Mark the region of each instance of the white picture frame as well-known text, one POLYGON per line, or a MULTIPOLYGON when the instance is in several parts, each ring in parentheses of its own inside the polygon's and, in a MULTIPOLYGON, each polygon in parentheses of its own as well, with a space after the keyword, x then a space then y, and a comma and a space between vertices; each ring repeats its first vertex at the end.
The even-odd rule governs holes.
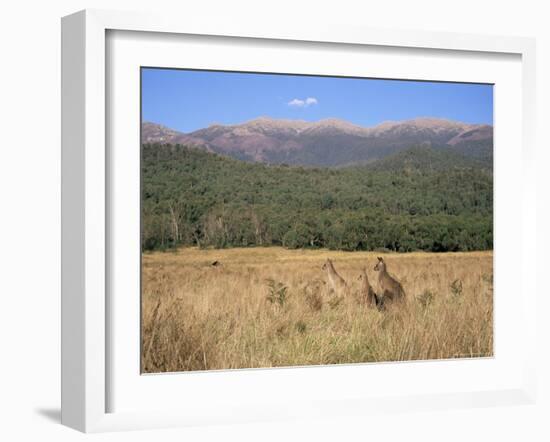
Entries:
MULTIPOLYGON (((536 289, 534 280, 525 277, 527 270, 527 256, 536 256, 534 148, 535 144, 535 44, 533 39, 408 31, 398 31, 311 25, 299 27, 245 23, 215 23, 199 20, 187 21, 183 26, 177 17, 93 10, 86 10, 63 18, 62 25, 62 423, 84 432, 259 421, 320 416, 363 415, 375 410, 389 411, 532 403, 536 396, 535 318, 536 314, 536 289), (484 389, 480 386, 459 393, 395 394, 374 397, 363 396, 351 397, 334 395, 300 403, 275 403, 270 406, 252 402, 234 403, 230 413, 217 412, 215 408, 198 407, 193 414, 184 408, 112 412, 108 399, 112 386, 109 375, 113 358, 108 337, 112 320, 107 290, 109 286, 109 245, 112 240, 107 220, 113 207, 109 188, 107 119, 110 111, 107 105, 110 92, 106 74, 108 61, 107 32, 152 32, 164 35, 216 36, 220 38, 260 39, 286 43, 337 44, 341 47, 374 46, 381 50, 395 48, 474 53, 481 60, 485 54, 508 54, 521 58, 521 100, 520 155, 522 160, 519 220, 522 224, 519 247, 520 258, 515 258, 521 269, 519 333, 524 346, 520 355, 521 380, 501 388, 484 389)), ((269 382, 270 372, 263 370, 259 376, 257 371, 239 371, 242 379, 257 377, 259 382, 269 382)), ((288 378, 301 369, 283 369, 288 378)), ((217 373, 219 379, 227 374, 217 373)))

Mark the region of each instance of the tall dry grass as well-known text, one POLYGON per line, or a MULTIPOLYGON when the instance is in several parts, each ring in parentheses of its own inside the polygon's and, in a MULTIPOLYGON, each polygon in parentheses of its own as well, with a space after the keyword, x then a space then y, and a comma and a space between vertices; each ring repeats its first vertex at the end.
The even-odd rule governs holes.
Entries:
POLYGON ((160 372, 349 363, 491 356, 493 347, 492 252, 440 254, 416 253, 383 255, 389 271, 401 281, 408 298, 406 305, 381 311, 367 307, 358 295, 360 269, 366 265, 371 284, 378 291, 378 274, 373 270, 377 254, 368 252, 336 252, 324 250, 288 250, 280 248, 261 248, 214 250, 183 248, 176 252, 144 254, 142 280, 142 370, 147 373, 160 372), (351 286, 350 296, 341 298, 328 292, 321 266, 328 256, 332 259, 337 270, 351 286), (220 265, 212 266, 213 261, 219 261, 220 265))

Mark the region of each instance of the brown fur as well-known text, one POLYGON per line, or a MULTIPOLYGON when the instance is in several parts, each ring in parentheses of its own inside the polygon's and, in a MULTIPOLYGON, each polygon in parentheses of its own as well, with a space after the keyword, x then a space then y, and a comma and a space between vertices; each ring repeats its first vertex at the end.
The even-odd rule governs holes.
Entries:
POLYGON ((328 280, 329 290, 333 292, 338 295, 340 295, 347 292, 347 284, 345 280, 337 273, 331 260, 327 258, 327 260, 321 268, 327 272, 328 280))
POLYGON ((360 301, 366 304, 368 308, 373 308, 379 306, 379 299, 369 281, 367 271, 364 267, 361 274, 360 273, 359 279, 361 282, 359 293, 360 301))
POLYGON ((379 284, 381 292, 381 301, 383 306, 389 302, 398 301, 400 302, 405 300, 405 293, 401 284, 399 281, 388 273, 386 264, 382 258, 378 256, 378 262, 374 268, 374 270, 379 272, 379 284))

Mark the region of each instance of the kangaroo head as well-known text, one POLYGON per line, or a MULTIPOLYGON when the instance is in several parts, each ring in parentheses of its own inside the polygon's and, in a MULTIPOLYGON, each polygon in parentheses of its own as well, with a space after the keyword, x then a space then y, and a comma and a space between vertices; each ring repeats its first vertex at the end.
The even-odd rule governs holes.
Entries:
POLYGON ((328 270, 326 269, 330 268, 332 262, 331 261, 328 257, 327 259, 323 265, 322 268, 322 270, 328 270))
POLYGON ((378 261, 374 268, 375 271, 382 271, 386 269, 386 265, 384 261, 383 262, 383 258, 379 257, 378 256, 378 261))

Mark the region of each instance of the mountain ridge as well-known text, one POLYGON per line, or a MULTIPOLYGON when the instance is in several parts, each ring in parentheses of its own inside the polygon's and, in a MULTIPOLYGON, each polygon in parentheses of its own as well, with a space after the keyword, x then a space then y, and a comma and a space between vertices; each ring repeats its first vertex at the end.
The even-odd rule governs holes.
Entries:
POLYGON ((416 145, 424 145, 451 149, 467 156, 480 157, 492 162, 493 126, 485 124, 473 124, 438 118, 424 117, 401 121, 387 121, 371 127, 363 127, 347 121, 335 118, 329 118, 313 122, 301 120, 275 119, 268 117, 260 117, 239 124, 231 125, 214 124, 186 134, 156 123, 142 122, 142 144, 178 144, 199 147, 211 152, 222 154, 244 161, 311 166, 338 166, 355 162, 368 162, 376 160, 416 145))

